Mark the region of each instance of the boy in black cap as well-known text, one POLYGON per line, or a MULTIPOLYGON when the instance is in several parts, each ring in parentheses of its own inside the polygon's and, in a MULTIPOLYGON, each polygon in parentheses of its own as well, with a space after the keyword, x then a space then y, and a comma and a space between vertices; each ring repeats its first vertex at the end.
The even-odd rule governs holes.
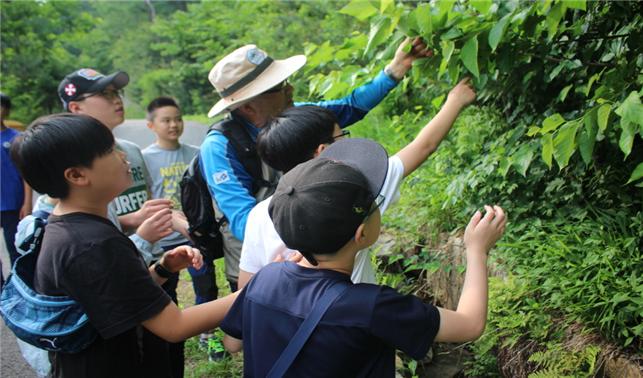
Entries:
MULTIPOLYGON (((106 76, 91 68, 83 68, 69 74, 59 84, 58 91, 64 110, 72 113, 88 115, 100 121, 112 130, 124 121, 124 107, 122 99, 122 90, 129 82, 129 77, 127 73, 119 71, 106 76)), ((119 217, 120 224, 127 230, 131 231, 135 229, 144 221, 155 214, 159 217, 158 224, 162 226, 161 235, 157 240, 172 233, 171 227, 171 201, 164 199, 157 199, 148 201, 151 184, 151 179, 143 158, 141 151, 134 143, 120 139, 116 139, 116 145, 121 151, 125 152, 131 165, 133 182, 132 186, 115 198, 112 203, 119 217)))
MULTIPOLYGON (((345 139, 331 145, 317 158, 299 165, 283 176, 268 209, 278 233, 289 248, 298 250, 306 257, 298 264, 288 262, 271 264, 260 270, 242 291, 220 327, 229 335, 243 340, 245 376, 265 376, 271 369, 299 327, 322 296, 339 285, 346 288, 329 307, 287 371, 285 376, 394 376, 395 349, 400 349, 418 360, 425 355, 433 341, 461 342, 477 339, 484 330, 487 308, 487 282, 486 261, 487 253, 504 232, 506 220, 503 210, 496 206, 485 206, 486 216, 477 211, 467 226, 464 237, 467 250, 467 269, 462 294, 456 311, 434 307, 411 295, 403 295, 388 287, 369 284, 353 284, 349 281, 356 253, 374 243, 380 234, 379 192, 386 176, 387 156, 383 148, 375 142, 363 139, 345 139)), ((224 341, 230 349, 239 348, 239 343, 229 337, 224 341)))

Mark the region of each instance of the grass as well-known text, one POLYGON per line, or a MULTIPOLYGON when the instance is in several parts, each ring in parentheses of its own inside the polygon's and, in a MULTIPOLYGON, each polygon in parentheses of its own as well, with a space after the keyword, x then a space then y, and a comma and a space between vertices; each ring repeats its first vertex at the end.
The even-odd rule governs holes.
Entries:
MULTIPOLYGON (((207 352, 199 347, 199 337, 195 336, 185 341, 185 378, 191 378, 214 377, 238 377, 242 375, 243 367, 243 357, 241 353, 216 362, 209 362, 207 352)), ((194 305, 194 300, 195 296, 192 286, 191 278, 187 270, 183 270, 180 275, 180 279, 177 290, 180 308, 186 308, 194 305)), ((223 259, 218 259, 215 264, 217 283, 220 292, 220 296, 224 296, 230 293, 229 287, 224 275, 224 263, 223 259)), ((217 333, 221 336, 224 334, 218 328, 217 333)))

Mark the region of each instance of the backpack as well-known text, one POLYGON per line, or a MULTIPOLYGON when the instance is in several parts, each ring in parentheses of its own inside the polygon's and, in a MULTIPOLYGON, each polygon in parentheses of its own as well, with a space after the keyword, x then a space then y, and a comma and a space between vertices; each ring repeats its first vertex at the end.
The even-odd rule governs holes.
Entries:
POLYGON ((37 260, 45 230, 46 220, 49 214, 40 211, 34 213, 34 232, 21 244, 20 249, 28 251, 23 255, 17 258, 0 295, 0 313, 8 328, 21 340, 42 349, 55 352, 76 353, 86 349, 96 338, 98 334, 95 328, 91 324, 81 305, 68 296, 51 296, 40 294, 34 290, 33 284, 37 260))
MULTIPOLYGON (((220 226, 224 219, 217 220, 215 214, 209 189, 203 175, 200 164, 200 154, 197 154, 189 164, 180 182, 181 202, 182 208, 189 224, 188 232, 196 248, 214 259, 223 257, 223 237, 220 231, 220 226)), ((244 126, 230 117, 212 125, 208 131, 208 135, 213 129, 221 132, 231 143, 242 165, 253 179, 252 188, 253 195, 263 188, 274 191, 276 184, 264 180, 262 176, 262 163, 257 153, 254 142, 244 126)))

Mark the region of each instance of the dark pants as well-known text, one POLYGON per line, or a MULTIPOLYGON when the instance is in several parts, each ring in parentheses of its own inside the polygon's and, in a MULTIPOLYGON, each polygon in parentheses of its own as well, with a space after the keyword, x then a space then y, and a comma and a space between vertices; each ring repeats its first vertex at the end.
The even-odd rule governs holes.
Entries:
MULTIPOLYGON (((143 328, 141 339, 142 343, 143 364, 145 373, 147 377, 153 377, 157 378, 162 377, 182 378, 184 375, 184 342, 172 343, 168 342, 143 328)), ((176 289, 178 284, 179 275, 175 274, 161 286, 172 299, 174 303, 178 304, 176 289)))
POLYGON ((15 240, 15 236, 17 231, 17 226, 19 222, 19 210, 11 210, 9 211, 0 211, 0 223, 3 230, 4 237, 6 244, 7 250, 9 254, 10 260, 12 266, 15 261, 19 256, 14 244, 15 240))
MULTIPOLYGON (((203 257, 203 266, 198 270, 188 266, 188 271, 192 278, 193 287, 195 294, 195 304, 200 304, 215 300, 218 296, 218 287, 216 281, 216 273, 214 265, 214 257, 202 251, 203 257)), ((237 282, 227 281, 230 287, 232 292, 237 291, 237 282)))
MULTIPOLYGON (((184 342, 172 343, 168 342, 143 328, 142 338, 143 362, 144 369, 147 377, 153 377, 157 378, 162 377, 182 378, 184 375, 184 342)), ((164 290, 171 298, 174 303, 178 305, 178 300, 176 291, 179 279, 179 273, 173 275, 161 286, 164 290)), ((171 250, 177 246, 169 246, 162 248, 166 251, 171 250)))

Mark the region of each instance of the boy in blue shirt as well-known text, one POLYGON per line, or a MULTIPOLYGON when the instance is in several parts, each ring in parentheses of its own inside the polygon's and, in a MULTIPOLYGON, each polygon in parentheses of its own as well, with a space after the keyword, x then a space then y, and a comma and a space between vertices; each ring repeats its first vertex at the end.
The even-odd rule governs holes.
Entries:
MULTIPOLYGON (((11 100, 7 95, 0 93, 0 134, 2 146, 0 171, 1 175, 0 184, 0 209, 1 207, 0 217, 1 225, 5 242, 12 266, 19 255, 14 245, 14 237, 17 230, 17 226, 20 219, 31 213, 31 189, 22 179, 15 167, 10 157, 9 150, 13 140, 21 133, 6 126, 5 121, 10 114, 11 104, 11 100)), ((2 285, 2 281, 1 262, 0 265, 0 288, 2 285)))
POLYGON ((375 243, 380 233, 379 193, 387 173, 387 154, 378 143, 363 139, 346 139, 335 142, 323 151, 319 157, 300 164, 282 177, 269 207, 269 212, 278 233, 288 247, 301 252, 304 257, 298 265, 290 262, 269 264, 258 272, 242 291, 220 326, 230 337, 224 340, 230 350, 240 349, 239 339, 243 339, 245 376, 266 376, 300 325, 323 294, 336 284, 348 287, 331 305, 284 376, 329 377, 395 376, 395 349, 399 349, 417 359, 424 357, 433 341, 458 342, 473 340, 481 335, 485 327, 487 307, 487 253, 504 232, 506 220, 503 210, 497 206, 485 206, 486 215, 476 212, 466 229, 464 237, 467 252, 467 268, 463 289, 457 310, 452 311, 424 303, 416 296, 400 294, 392 288, 370 284, 351 284, 350 277, 357 252, 375 243))

